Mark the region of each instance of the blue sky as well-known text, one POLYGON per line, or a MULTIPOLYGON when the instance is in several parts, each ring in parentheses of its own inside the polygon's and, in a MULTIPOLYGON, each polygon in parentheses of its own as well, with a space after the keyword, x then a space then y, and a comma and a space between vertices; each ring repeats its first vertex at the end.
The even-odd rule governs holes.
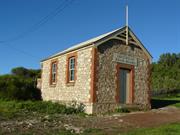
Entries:
POLYGON ((0 0, 0 41, 7 41, 5 42, 0 42, 0 74, 9 73, 13 67, 22 66, 29 68, 40 68, 40 60, 59 51, 63 50, 73 45, 86 40, 121 27, 125 25, 125 7, 128 3, 129 9, 129 25, 134 32, 150 52, 156 62, 160 54, 168 52, 180 53, 180 1, 178 0, 76 0, 54 17, 49 19, 49 21, 42 25, 37 29, 32 29, 32 27, 44 17, 51 13, 60 5, 65 1, 68 3, 68 0, 0 0), (24 34, 24 32, 33 30, 31 32, 24 34), (22 34, 23 33, 23 36, 18 36, 22 34), (15 38, 16 40, 11 40, 15 38))

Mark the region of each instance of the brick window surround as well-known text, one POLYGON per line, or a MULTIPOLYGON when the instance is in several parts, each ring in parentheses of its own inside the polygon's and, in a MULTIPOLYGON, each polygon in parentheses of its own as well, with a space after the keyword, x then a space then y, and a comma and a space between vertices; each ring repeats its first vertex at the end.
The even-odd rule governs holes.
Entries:
POLYGON ((97 80, 96 75, 96 71, 97 73, 96 69, 98 65, 96 64, 98 64, 97 59, 97 48, 92 48, 91 55, 92 55, 91 62, 91 78, 90 89, 91 87, 90 92, 90 97, 89 102, 91 103, 95 103, 96 101, 96 88, 97 90, 96 85, 97 80))
POLYGON ((77 52, 72 53, 68 54, 67 53, 66 62, 66 84, 73 85, 74 85, 77 79, 77 52), (73 59, 74 61, 73 66, 74 64, 73 69, 71 66, 70 68, 70 63, 71 61, 72 63, 73 59), (70 73, 70 69, 73 73, 74 71, 74 75, 71 79, 70 73))
POLYGON ((57 77, 58 73, 57 74, 58 68, 58 61, 56 60, 52 60, 50 66, 50 76, 49 83, 50 81, 50 86, 56 86, 57 81, 57 77))

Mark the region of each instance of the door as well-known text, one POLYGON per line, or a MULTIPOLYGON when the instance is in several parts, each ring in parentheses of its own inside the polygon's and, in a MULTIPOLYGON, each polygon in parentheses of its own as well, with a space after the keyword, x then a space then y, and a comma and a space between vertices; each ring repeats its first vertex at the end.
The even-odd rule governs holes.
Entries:
POLYGON ((120 71, 120 76, 119 74, 120 78, 120 88, 119 86, 120 90, 120 102, 121 104, 125 104, 129 103, 129 99, 130 85, 130 70, 121 68, 120 71))

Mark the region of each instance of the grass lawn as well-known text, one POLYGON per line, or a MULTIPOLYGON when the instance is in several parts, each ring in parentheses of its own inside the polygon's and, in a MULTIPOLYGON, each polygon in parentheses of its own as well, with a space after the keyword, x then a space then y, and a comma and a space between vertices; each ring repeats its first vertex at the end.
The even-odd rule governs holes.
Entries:
POLYGON ((180 94, 178 94, 174 96, 170 95, 172 96, 167 96, 153 97, 152 100, 151 105, 152 103, 152 107, 153 109, 169 106, 174 106, 180 108, 180 94))
POLYGON ((126 133, 120 135, 179 135, 180 133, 180 123, 174 123, 172 124, 164 125, 159 127, 153 128, 152 128, 136 129, 126 133))
POLYGON ((82 105, 78 105, 75 103, 74 102, 71 106, 67 106, 57 103, 53 103, 49 101, 17 101, 13 100, 11 101, 1 100, 0 98, 0 119, 1 117, 6 118, 13 118, 20 114, 20 115, 30 113, 35 113, 48 115, 55 114, 67 114, 65 115, 73 114, 77 114, 84 115, 84 108, 82 105))
MULTIPOLYGON (((179 135, 180 133, 180 123, 175 123, 171 124, 165 125, 159 127, 153 128, 146 128, 136 129, 125 133, 115 134, 116 135, 179 135)), ((72 133, 68 131, 52 132, 52 134, 50 135, 108 135, 101 130, 97 129, 87 129, 87 130, 83 132, 85 133, 78 134, 72 133)), ((27 135, 31 135, 31 133, 28 134, 27 135)), ((26 135, 26 134, 24 134, 22 135, 26 135)))
MULTIPOLYGON (((153 128, 145 128, 135 129, 125 133, 121 133, 113 134, 111 135, 179 135, 180 133, 180 123, 174 123, 172 124, 164 125, 159 127, 153 128)), ((101 130, 95 129, 89 129, 85 131, 83 132, 85 133, 78 134, 72 133, 69 131, 62 130, 60 131, 56 130, 58 131, 51 131, 53 132, 46 134, 49 135, 108 135, 101 130)), ((36 133, 34 132, 30 132, 26 133, 20 133, 22 134, 16 133, 19 135, 32 135, 36 133)))

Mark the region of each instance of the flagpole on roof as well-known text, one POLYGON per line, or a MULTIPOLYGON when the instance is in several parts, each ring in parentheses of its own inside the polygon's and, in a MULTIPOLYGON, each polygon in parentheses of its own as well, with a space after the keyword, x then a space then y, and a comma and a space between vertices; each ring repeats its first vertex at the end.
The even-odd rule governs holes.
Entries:
POLYGON ((128 45, 128 34, 129 36, 128 31, 128 5, 126 5, 126 45, 128 45))

